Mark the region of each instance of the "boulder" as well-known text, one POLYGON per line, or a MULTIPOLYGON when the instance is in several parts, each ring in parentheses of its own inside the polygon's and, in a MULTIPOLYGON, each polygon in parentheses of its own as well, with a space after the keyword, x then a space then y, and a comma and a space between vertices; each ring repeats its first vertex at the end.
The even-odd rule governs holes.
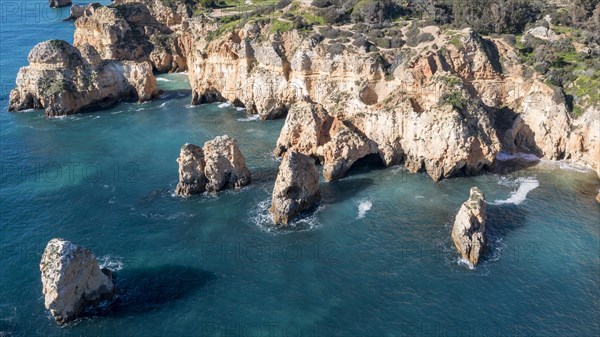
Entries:
POLYGON ((112 299, 115 293, 115 288, 110 271, 100 268, 95 256, 91 251, 64 239, 55 238, 50 240, 45 249, 40 264, 41 277, 45 302, 45 306, 58 323, 64 323, 75 318, 90 306, 96 305, 104 301, 112 299))
POLYGON ((244 157, 240 151, 236 140, 226 135, 219 136, 205 143, 203 148, 193 144, 185 144, 181 149, 180 155, 177 161, 179 164, 179 182, 176 189, 176 194, 182 196, 187 196, 201 193, 205 191, 213 192, 217 192, 227 188, 240 188, 250 183, 251 179, 251 175, 246 165, 244 157))
POLYGON ((205 143, 203 148, 205 156, 206 165, 204 170, 207 181, 206 189, 210 192, 217 192, 228 187, 239 188, 249 184, 251 178, 249 170, 246 166, 245 159, 239 148, 236 140, 226 135, 222 136, 218 136, 212 140, 205 143))
POLYGON ((526 38, 527 35, 532 36, 539 39, 551 41, 555 41, 559 39, 559 38, 554 32, 554 31, 548 28, 542 26, 538 26, 529 30, 526 32, 521 40, 523 42, 525 42, 526 38))
POLYGON ((272 203, 269 210, 272 215, 274 224, 277 225, 287 226, 299 213, 313 208, 320 199, 318 171, 315 162, 313 158, 304 154, 292 150, 287 152, 283 157, 276 180, 272 196, 272 203))
POLYGON ((204 192, 206 188, 206 177, 204 173, 205 163, 203 149, 197 145, 186 143, 181 149, 179 158, 176 160, 179 164, 179 182, 176 188, 176 194, 180 196, 187 196, 204 192))
POLYGON ((70 0, 49 0, 49 3, 50 7, 55 8, 63 7, 68 6, 72 4, 72 1, 70 0))
POLYGON ((486 203, 484 194, 476 187, 472 187, 470 191, 469 199, 462 204, 456 216, 452 231, 452 240, 464 259, 468 260, 473 266, 477 265, 479 260, 486 248, 485 226, 486 216, 486 203))

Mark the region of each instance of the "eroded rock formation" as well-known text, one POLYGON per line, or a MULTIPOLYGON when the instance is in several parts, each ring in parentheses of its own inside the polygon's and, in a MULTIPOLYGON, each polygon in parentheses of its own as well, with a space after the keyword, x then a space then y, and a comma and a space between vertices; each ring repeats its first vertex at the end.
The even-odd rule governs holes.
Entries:
MULTIPOLYGON (((157 83, 149 63, 128 61, 103 61, 86 59, 78 49, 61 40, 51 40, 37 44, 29 54, 29 66, 20 69, 16 81, 16 86, 10 93, 9 111, 29 109, 45 109, 46 116, 57 116, 73 114, 84 109, 108 106, 122 100, 148 101, 157 95, 157 83)), ((87 49, 85 55, 93 55, 93 47, 91 51, 87 49)))
POLYGON ((469 199, 462 204, 456 216, 451 235, 455 245, 463 258, 469 261, 473 266, 477 265, 486 248, 487 242, 485 233, 486 229, 485 225, 486 219, 486 203, 484 195, 477 187, 473 187, 470 191, 469 199))
POLYGON ((239 148, 236 140, 225 135, 219 136, 205 143, 203 148, 205 156, 205 173, 207 180, 207 185, 206 187, 209 192, 217 192, 228 187, 240 188, 250 183, 250 172, 246 166, 245 159, 239 148))
POLYGON ((63 20, 65 21, 72 20, 76 20, 76 19, 85 15, 85 16, 89 16, 93 14, 97 8, 101 7, 101 3, 93 2, 95 3, 83 4, 76 4, 71 6, 70 9, 70 16, 63 20))
POLYGON ((246 166, 245 159, 239 148, 236 140, 225 135, 223 136, 218 136, 212 140, 206 142, 203 148, 193 144, 186 144, 182 147, 179 158, 176 160, 179 164, 179 182, 176 188, 176 194, 182 196, 187 196, 204 192, 217 192, 227 188, 233 188, 237 189, 249 184, 251 180, 251 174, 246 166))
POLYGON ((113 298, 115 290, 110 271, 100 269, 95 256, 91 251, 69 241, 56 238, 49 241, 44 251, 40 264, 41 277, 46 307, 58 323, 64 323, 77 317, 87 308, 113 298))
POLYGON ((277 225, 287 226, 297 215, 314 207, 320 198, 318 171, 314 159, 302 153, 291 150, 287 152, 283 157, 280 165, 272 196, 272 203, 269 210, 272 215, 274 224, 277 225))
POLYGON ((204 173, 205 163, 204 156, 204 152, 202 148, 196 145, 187 143, 181 148, 180 155, 177 160, 179 167, 179 181, 176 190, 176 194, 180 196, 188 196, 204 192, 206 189, 206 177, 204 173))
POLYGON ((180 30, 174 32, 167 26, 156 19, 145 4, 133 2, 98 8, 90 15, 84 15, 75 22, 74 46, 79 47, 86 45, 91 45, 97 50, 102 59, 117 60, 126 60, 142 62, 151 62, 154 68, 160 72, 166 72, 183 71, 187 69, 185 46, 185 38, 180 30))

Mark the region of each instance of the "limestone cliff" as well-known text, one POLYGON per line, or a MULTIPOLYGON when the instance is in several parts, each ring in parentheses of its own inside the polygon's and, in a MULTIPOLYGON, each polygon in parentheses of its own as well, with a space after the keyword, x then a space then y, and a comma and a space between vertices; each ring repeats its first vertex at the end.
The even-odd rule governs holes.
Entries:
MULTIPOLYGON (((435 36, 433 41, 416 46, 370 52, 360 48, 339 48, 319 34, 298 31, 274 32, 268 21, 251 21, 240 28, 224 29, 207 17, 189 19, 189 34, 194 37, 187 59, 194 103, 226 100, 247 108, 248 113, 257 114, 263 119, 276 118, 291 110, 275 151, 280 156, 289 148, 315 156, 323 163, 326 180, 338 178, 358 159, 368 154, 378 153, 386 165, 403 163, 412 171, 425 170, 436 180, 457 175, 474 174, 492 165, 499 151, 526 151, 548 159, 571 159, 597 170, 598 162, 590 152, 599 147, 597 137, 589 135, 590 130, 582 130, 575 136, 576 121, 571 120, 563 95, 533 76, 524 76, 525 70, 513 48, 500 40, 485 39, 468 29, 444 34, 436 27, 422 28, 435 36), (576 145, 587 141, 585 151, 576 145), (307 103, 320 106, 307 107, 307 103)), ((596 119, 599 114, 596 109, 588 118, 596 119)))
POLYGON ((187 69, 185 46, 185 38, 181 30, 174 32, 166 25, 156 19, 146 5, 139 3, 125 3, 117 5, 98 8, 92 14, 81 16, 75 23, 74 46, 78 48, 85 45, 91 45, 98 51, 102 59, 117 60, 128 60, 142 62, 150 62, 157 71, 165 72, 183 71, 187 69))
POLYGON ((148 63, 128 61, 100 61, 92 56, 95 50, 86 48, 84 54, 63 40, 50 40, 36 45, 29 54, 29 66, 20 69, 16 81, 16 88, 12 90, 10 94, 9 111, 29 109, 45 109, 46 116, 57 116, 73 114, 84 109, 107 106, 122 100, 129 100, 146 101, 157 95, 157 82, 148 63))

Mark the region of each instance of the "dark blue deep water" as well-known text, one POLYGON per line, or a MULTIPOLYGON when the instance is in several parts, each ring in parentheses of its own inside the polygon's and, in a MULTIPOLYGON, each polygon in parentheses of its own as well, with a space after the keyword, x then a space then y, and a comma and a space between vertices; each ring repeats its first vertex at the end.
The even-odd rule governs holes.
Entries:
POLYGON ((46 9, 47 1, 2 1, 0 57, 2 85, 0 121, 2 177, 0 188, 0 336, 600 336, 600 208, 594 199, 600 183, 593 172, 580 171, 564 163, 546 163, 504 175, 494 174, 435 183, 424 174, 411 174, 401 167, 382 169, 359 167, 349 177, 332 183, 321 183, 323 202, 315 213, 298 222, 293 230, 271 230, 267 210, 278 163, 271 155, 283 120, 262 122, 245 117, 245 112, 215 104, 192 107, 185 74, 160 75, 159 85, 166 91, 161 99, 146 104, 125 103, 108 110, 48 120, 41 111, 6 113, 8 91, 12 88, 18 68, 25 65, 28 52, 38 42, 55 37, 72 41, 73 24, 59 21, 68 12, 46 9), (55 236, 69 239, 93 250, 102 264, 114 270, 120 298, 109 308, 97 311, 67 326, 57 327, 44 308, 38 264, 46 242, 55 236), (237 139, 253 174, 254 182, 242 190, 185 199, 174 197, 179 149, 186 141, 200 144, 222 133, 237 139), (490 202, 488 224, 491 247, 483 263, 473 270, 460 261, 449 237, 453 216, 473 185, 482 188, 490 202))

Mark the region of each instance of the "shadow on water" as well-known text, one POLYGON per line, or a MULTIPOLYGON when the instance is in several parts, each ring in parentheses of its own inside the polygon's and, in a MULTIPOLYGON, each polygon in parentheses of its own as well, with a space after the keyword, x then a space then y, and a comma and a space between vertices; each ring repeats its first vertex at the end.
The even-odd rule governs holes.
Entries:
POLYGON ((320 184, 320 190, 323 204, 333 204, 345 201, 360 193, 362 191, 375 184, 372 178, 346 178, 345 179, 333 181, 325 184, 320 184))
POLYGON ((497 205, 488 204, 487 208, 486 229, 486 235, 488 243, 488 247, 487 251, 483 257, 482 261, 489 260, 493 260, 496 258, 492 252, 501 249, 502 241, 514 231, 519 229, 527 223, 528 211, 527 209, 513 204, 497 205))
POLYGON ((347 177, 368 173, 372 171, 387 169, 379 154, 369 154, 357 160, 350 168, 345 175, 347 177))
POLYGON ((200 289, 208 287, 216 278, 215 274, 195 267, 175 265, 164 265, 146 269, 125 269, 114 273, 115 284, 118 294, 114 302, 104 309, 91 311, 89 315, 106 316, 122 316, 149 312, 160 309, 164 306, 187 297, 200 289))

